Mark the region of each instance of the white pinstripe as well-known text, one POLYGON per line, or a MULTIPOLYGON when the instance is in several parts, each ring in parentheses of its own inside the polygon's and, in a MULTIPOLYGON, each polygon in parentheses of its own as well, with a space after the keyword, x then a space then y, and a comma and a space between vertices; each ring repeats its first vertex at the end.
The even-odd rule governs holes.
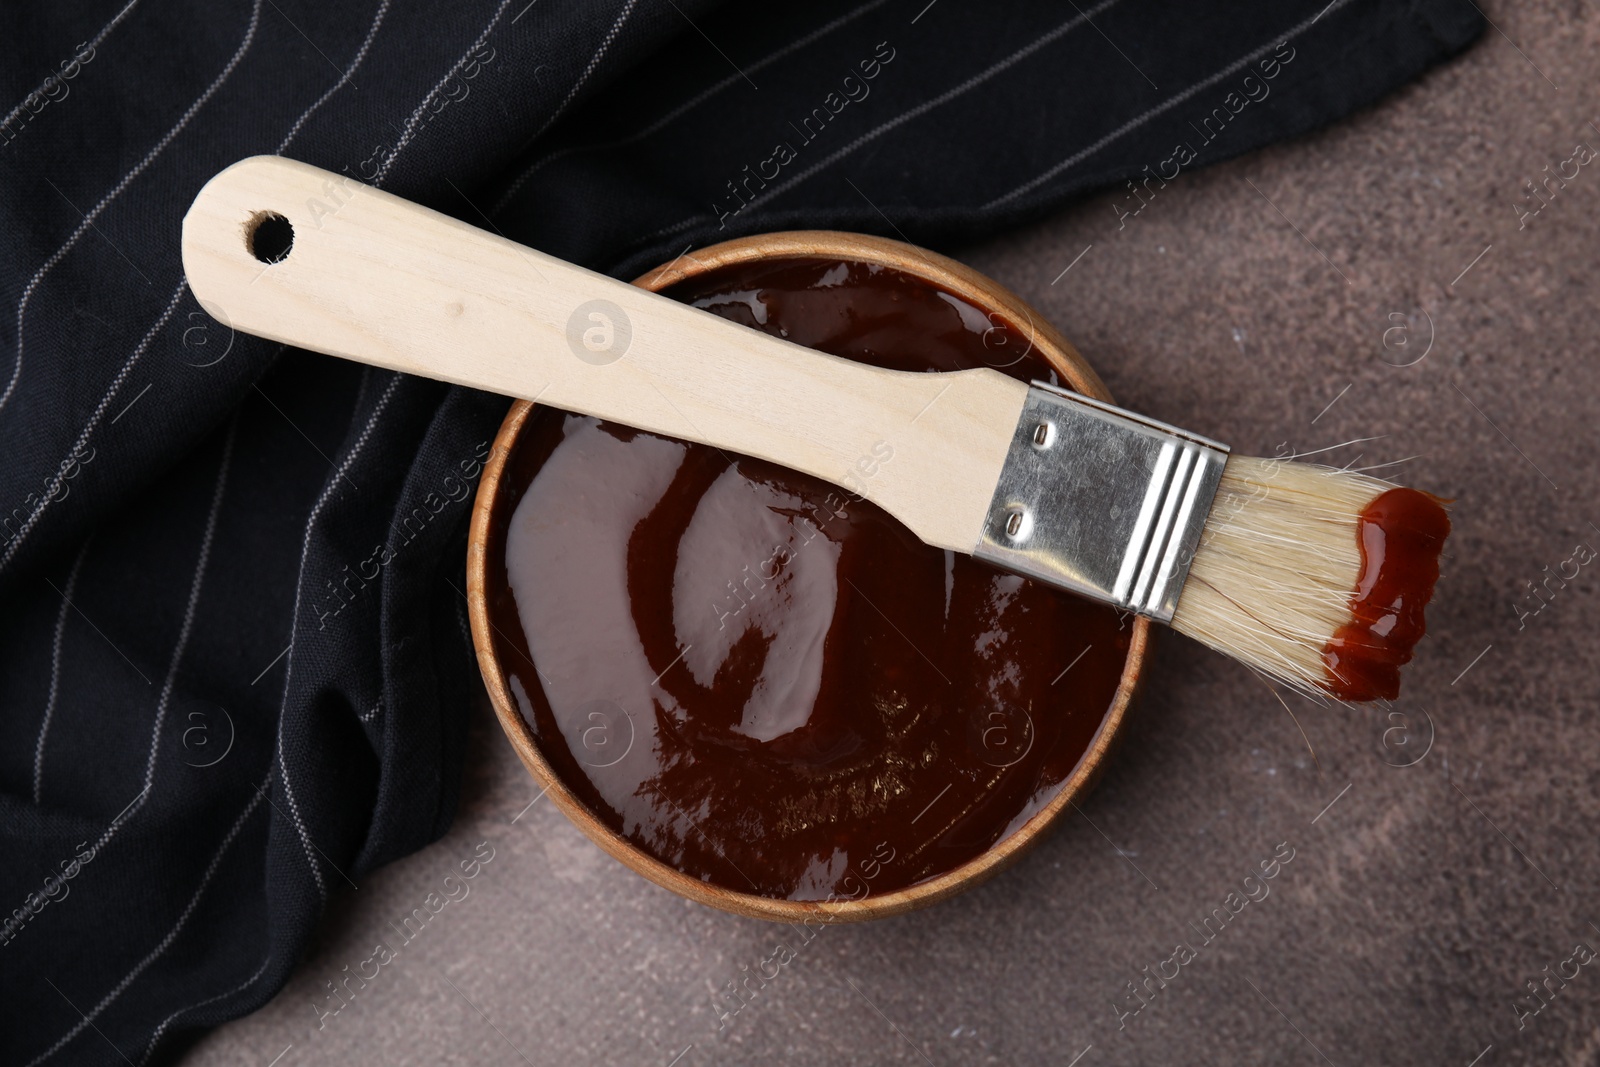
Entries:
POLYGON ((299 116, 275 151, 281 155, 298 134, 305 123, 320 107, 347 83, 365 59, 378 30, 390 6, 391 0, 381 0, 373 21, 360 47, 340 79, 299 116))
MULTIPOLYGON (((114 401, 121 388, 150 345, 156 335, 172 316, 187 288, 187 282, 180 282, 167 306, 140 342, 134 352, 119 370, 67 455, 77 454, 85 446, 114 401)), ((56 493, 62 478, 62 467, 58 463, 57 472, 47 484, 47 491, 0 555, 0 571, 6 567, 52 501, 58 498, 56 493)))
POLYGON ((91 534, 84 542, 71 568, 64 593, 53 640, 51 675, 47 703, 36 744, 34 765, 33 802, 36 806, 41 803, 42 787, 42 766, 46 740, 58 697, 61 657, 65 625, 78 578, 90 544, 93 538, 91 534))
MULTIPOLYGON (((376 426, 403 378, 402 374, 395 374, 378 400, 378 404, 355 441, 341 466, 328 481, 306 521, 306 536, 301 542, 301 561, 294 585, 294 614, 290 618, 290 646, 283 671, 283 701, 278 710, 278 771, 283 780, 283 795, 290 803, 290 816, 294 823, 294 832, 298 833, 312 878, 317 884, 317 894, 324 903, 328 897, 328 887, 322 877, 322 867, 318 867, 314 847, 294 794, 294 784, 290 780, 290 769, 283 757, 283 719, 288 711, 288 700, 290 696, 290 681, 294 676, 294 633, 299 624, 299 611, 306 572, 306 557, 310 550, 310 536, 320 514, 340 482, 344 478, 376 426)), ((481 48, 511 1, 502 0, 482 33, 450 68, 450 73, 442 77, 411 114, 411 120, 406 125, 406 130, 410 130, 426 105, 450 79, 466 65, 467 58, 481 48)), ((378 14, 345 78, 341 78, 341 86, 360 64, 384 14, 389 6, 389 0, 384 0, 378 14)), ((384 169, 374 176, 373 186, 381 186, 387 169, 410 140, 410 136, 403 136, 384 162, 384 169)), ((285 148, 299 127, 297 123, 283 143, 285 148)), ((322 101, 316 101, 312 108, 322 106, 322 101)))
MULTIPOLYGON (((286 714, 294 663, 294 635, 298 625, 309 544, 316 521, 337 486, 361 451, 404 376, 395 373, 382 394, 371 416, 343 462, 325 487, 308 517, 302 548, 291 627, 291 637, 286 659, 283 703, 280 709, 277 742, 278 765, 292 817, 321 900, 326 902, 326 886, 316 859, 313 846, 303 820, 283 756, 283 724, 286 714)), ((482 32, 412 113, 412 118, 405 129, 410 131, 430 99, 464 66, 468 58, 482 47, 511 0, 502 0, 482 32)), ((402 136, 386 159, 383 170, 376 175, 373 184, 381 187, 389 166, 410 141, 409 136, 402 136)))
MULTIPOLYGON (((109 34, 132 10, 140 0, 130 0, 84 47, 91 49, 97 48, 109 34)), ((28 99, 43 91, 51 76, 36 89, 24 96, 23 100, 0 121, 0 131, 4 130, 23 110, 28 99)))
MULTIPOLYGON (((1021 194, 1065 170, 1156 116, 1257 60, 1289 38, 1296 37, 1331 11, 1344 7, 1350 0, 1336 0, 1316 16, 1275 37, 1271 43, 1250 53, 1202 81, 1148 110, 1028 183, 983 206, 989 208, 1021 194)), ((1101 4, 971 79, 859 137, 843 148, 779 186, 774 186, 744 206, 754 207, 771 199, 889 130, 964 93, 1084 21, 1121 0, 1105 0, 1101 4)), ((700 214, 654 232, 645 238, 646 242, 688 229, 711 216, 700 214)))
MULTIPOLYGON (((180 282, 166 308, 162 314, 147 332, 129 359, 125 362, 79 437, 73 450, 81 449, 97 427, 100 419, 109 408, 121 386, 155 337, 168 321, 187 288, 186 282, 180 282)), ((287 770, 282 758, 282 738, 281 734, 282 714, 280 708, 280 723, 278 753, 287 799, 312 872, 322 898, 326 900, 326 888, 314 856, 309 836, 304 824, 287 770)), ((48 494, 21 527, 0 559, 0 570, 8 564, 28 533, 36 524, 52 496, 48 494)), ((388 4, 385 0, 380 9, 356 58, 339 84, 346 83, 364 57, 388 4)), ((503 0, 490 22, 478 39, 463 55, 452 68, 452 72, 461 67, 472 52, 481 47, 488 34, 501 16, 509 0, 503 0)), ((371 431, 378 416, 386 405, 389 397, 400 380, 397 376, 385 392, 377 410, 361 436, 356 447, 357 452, 371 431)), ((325 490, 307 525, 306 540, 307 546, 316 516, 338 478, 336 477, 325 490)), ((323 103, 329 94, 325 94, 304 113, 280 148, 286 147, 303 120, 323 103)), ((136 800, 128 816, 139 811, 148 795, 149 785, 148 780, 145 789, 136 800)), ((298 618, 300 590, 297 583, 295 617, 298 618)), ((284 699, 288 700, 288 671, 286 671, 284 699)), ((348 466, 348 462, 354 458, 354 451, 345 466, 339 473, 341 477, 348 466)), ((398 146, 389 158, 391 162, 400 150, 398 146)), ((289 657, 291 671, 293 657, 292 642, 289 657)), ((427 102, 427 98, 414 114, 418 114, 427 102)), ((304 568, 304 551, 301 566, 302 575, 304 568)), ((258 11, 260 0, 256 0, 258 11)), ((439 91, 437 85, 433 92, 439 91)), ((116 825, 110 831, 115 832, 116 825)))
MULTIPOLYGON (((186 280, 182 280, 175 288, 166 307, 149 329, 115 376, 74 445, 72 455, 85 446, 131 373, 158 334, 170 319, 188 289, 186 280)), ((374 20, 361 47, 344 74, 335 85, 301 114, 277 149, 280 154, 286 150, 305 122, 338 89, 349 81, 366 56, 380 24, 390 5, 390 0, 382 0, 374 20)), ((49 483, 47 491, 0 556, 0 571, 4 570, 26 537, 55 497, 60 478, 59 470, 49 483)))
POLYGON ((474 644, 470 628, 470 623, 467 617, 464 598, 458 597, 455 601, 458 626, 467 647, 471 648, 474 644))
POLYGON ((291 640, 287 656, 283 687, 284 705, 280 710, 277 741, 278 766, 283 781, 291 815, 302 842, 307 861, 322 900, 326 901, 326 887, 313 851, 313 847, 294 795, 283 753, 283 724, 286 714, 295 657, 294 634, 297 630, 302 600, 303 584, 313 529, 322 511, 362 450, 404 376, 393 374, 362 431, 315 503, 307 522, 302 547, 291 626, 291 640))
POLYGON ((133 803, 103 831, 93 848, 97 853, 109 843, 124 824, 141 810, 153 788, 161 732, 180 665, 190 638, 211 550, 217 519, 225 491, 239 421, 236 415, 229 427, 219 467, 182 623, 159 699, 149 747, 143 787, 133 803))
POLYGON ((1325 15, 1346 5, 1350 0, 1334 0, 1316 16, 1303 21, 1285 33, 1274 36, 1267 44, 1255 50, 1123 124, 1108 134, 1058 163, 1033 179, 984 205, 985 211, 1036 188, 1152 119, 1255 62, 1291 38, 1296 37, 1325 15))
POLYGON ((269 954, 254 974, 233 988, 176 1011, 167 1016, 155 1030, 148 1044, 144 1055, 139 1062, 139 1067, 148 1062, 156 1047, 160 1038, 170 1024, 180 1015, 234 995, 242 991, 259 979, 269 966, 272 958, 269 954))
POLYGON ((70 251, 99 215, 116 198, 147 168, 185 127, 232 73, 253 42, 258 26, 262 0, 253 0, 250 19, 245 34, 235 52, 218 76, 146 155, 85 215, 68 239, 38 270, 25 288, 18 305, 16 326, 17 348, 11 378, 0 398, 0 410, 4 409, 18 383, 23 363, 25 313, 32 295, 47 273, 70 251))
POLYGON ((446 83, 464 68, 470 56, 482 47, 509 5, 510 0, 502 0, 493 15, 476 40, 460 57, 430 91, 409 117, 393 149, 386 157, 374 178, 373 186, 381 186, 386 178, 390 167, 398 155, 411 141, 427 105, 444 87, 446 83))
MULTIPOLYGON (((270 773, 220 846, 188 907, 182 914, 177 924, 157 948, 120 981, 87 1017, 31 1063, 30 1067, 47 1058, 69 1041, 132 982, 173 940, 186 922, 215 872, 218 863, 245 820, 265 796, 272 777, 270 773)), ((166 309, 146 333, 130 358, 126 361, 80 435, 76 449, 81 448, 95 429, 131 370, 148 348, 155 336, 167 322, 187 288, 186 282, 180 282, 166 309)), ((390 0, 382 0, 366 37, 348 69, 333 89, 319 97, 296 121, 279 147, 281 153, 299 132, 307 118, 332 96, 334 91, 346 83, 364 59, 380 24, 389 6, 390 0)), ((209 552, 209 541, 213 530, 217 504, 221 498, 222 482, 232 450, 237 424, 237 415, 230 429, 218 486, 214 497, 213 510, 208 520, 205 552, 209 552)), ((285 786, 302 841, 310 858, 309 839, 299 815, 286 775, 285 786)), ((42 511, 42 507, 35 510, 0 563, 0 569, 8 562, 25 532, 35 524, 42 511)), ((176 1012, 161 1023, 154 1032, 141 1063, 148 1060, 161 1035, 180 1012, 176 1012)), ((149 793, 151 782, 147 767, 146 787, 131 807, 117 821, 117 826, 140 807, 149 793)), ((198 595, 198 578, 204 567, 204 555, 198 569, 184 628, 186 634, 198 595)), ((253 976, 225 996, 243 989, 258 979, 268 966, 265 961, 253 976)), ((379 412, 399 380, 397 376, 380 402, 379 412)), ((363 441, 376 421, 376 411, 362 436, 363 441)), ((312 869, 320 888, 321 879, 313 860, 312 869)), ((192 1006, 199 1007, 221 998, 215 997, 192 1006)), ((281 764, 281 717, 280 713, 279 759, 281 764)), ((337 477, 330 481, 330 486, 339 482, 337 477)), ((302 573, 304 568, 304 556, 302 556, 302 573)), ((297 615, 299 592, 297 587, 297 615)), ((168 687, 172 683, 169 674, 168 687)))
POLYGON ((517 178, 491 209, 490 214, 497 215, 532 175, 547 165, 571 155, 610 150, 637 142, 657 132, 708 99, 786 56, 805 47, 836 29, 886 4, 890 0, 872 0, 775 51, 743 69, 743 73, 729 75, 634 134, 614 141, 597 144, 574 146, 556 151, 539 159, 517 178))
POLYGON ((546 131, 564 112, 593 73, 606 54, 636 5, 637 0, 625 0, 619 15, 603 38, 598 48, 566 95, 539 129, 530 140, 535 139, 546 131))
POLYGON ((227 852, 248 818, 266 796, 265 788, 271 781, 270 773, 265 783, 257 790, 230 828, 210 861, 198 887, 172 928, 152 950, 87 1013, 51 1046, 28 1062, 27 1067, 34 1067, 52 1056, 74 1038, 126 990, 129 985, 156 959, 169 948, 189 920, 227 852))
MULTIPOLYGON (((827 167, 888 132, 963 95, 1088 22, 1092 18, 1114 6, 1122 0, 1103 0, 1100 4, 1046 33, 1015 52, 949 90, 918 105, 858 137, 817 163, 755 197, 740 210, 756 207, 791 189, 827 167)), ((651 237, 664 236, 673 230, 659 231, 651 237)), ((691 222, 711 216, 698 215, 691 222)), ((687 228, 687 224, 679 224, 677 229, 687 228)))

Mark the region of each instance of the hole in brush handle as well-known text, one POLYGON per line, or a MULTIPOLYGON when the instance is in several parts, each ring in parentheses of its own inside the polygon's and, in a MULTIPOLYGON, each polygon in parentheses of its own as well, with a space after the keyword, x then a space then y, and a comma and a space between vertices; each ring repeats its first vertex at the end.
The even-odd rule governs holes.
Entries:
POLYGON ((276 212, 268 211, 257 211, 251 218, 246 228, 245 239, 246 248, 258 261, 269 265, 281 262, 289 255, 294 243, 294 228, 286 217, 276 212))

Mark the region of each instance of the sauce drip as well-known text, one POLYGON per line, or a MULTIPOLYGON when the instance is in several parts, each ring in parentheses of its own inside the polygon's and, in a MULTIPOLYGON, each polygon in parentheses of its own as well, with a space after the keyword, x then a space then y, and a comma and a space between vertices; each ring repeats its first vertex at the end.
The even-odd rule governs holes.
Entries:
POLYGON ((1357 702, 1397 698, 1399 691, 1399 669, 1412 658, 1414 648, 1425 632, 1424 612, 1439 576, 1439 555, 1451 525, 1439 498, 1411 488, 1393 488, 1376 496, 1361 513, 1357 529, 1362 561, 1359 579, 1349 601, 1352 620, 1338 630, 1322 653, 1331 680, 1327 687, 1338 699, 1357 702))
MULTIPOLYGON (((490 546, 490 610, 509 687, 551 767, 598 818, 648 853, 702 881, 739 891, 800 900, 854 898, 916 884, 955 868, 1010 834, 1056 795, 1091 745, 1117 692, 1131 633, 1116 612, 922 543, 883 511, 834 485, 767 463, 545 407, 532 412, 508 465, 490 546)), ((1055 380, 1051 369, 1000 319, 899 272, 855 262, 789 260, 717 270, 667 294, 728 318, 837 355, 897 370, 955 370, 990 365, 1023 379, 1055 380)), ((890 441, 856 467, 864 479, 893 458, 890 441)))

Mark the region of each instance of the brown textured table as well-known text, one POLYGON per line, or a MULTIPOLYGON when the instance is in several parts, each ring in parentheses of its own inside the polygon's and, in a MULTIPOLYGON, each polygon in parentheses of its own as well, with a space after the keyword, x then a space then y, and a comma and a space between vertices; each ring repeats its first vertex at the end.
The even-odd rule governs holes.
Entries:
POLYGON ((1600 716, 1595 667, 1600 558, 1582 564, 1578 543, 1600 552, 1600 362, 1594 358, 1600 166, 1567 163, 1579 142, 1599 147, 1600 16, 1591 4, 1543 2, 1486 8, 1498 26, 1469 55, 1335 129, 1179 179, 1119 228, 1115 195, 1098 197, 1026 231, 959 254, 1029 298, 1075 340, 1124 403, 1263 455, 1369 438, 1328 455, 1359 466, 1400 460, 1401 477, 1458 498, 1454 541, 1405 699, 1396 709, 1321 708, 1291 698, 1300 727, 1250 674, 1176 638, 1163 643, 1126 740, 1098 792, 1031 856, 990 884, 928 912, 814 935, 709 911, 660 891, 607 858, 542 800, 486 712, 478 708, 461 816, 447 839, 344 892, 292 982, 266 1009, 211 1034, 188 1057, 199 1064, 739 1064, 760 1062, 981 1064, 1499 1064, 1600 1062, 1600 960, 1582 966, 1577 943, 1599 949, 1600 716), (472 878, 343 1006, 324 987, 356 970, 442 883, 478 852, 472 878), (1283 842, 1294 851, 1263 899, 1246 904, 1207 944, 1194 928, 1283 842), (797 957, 719 1031, 712 994, 771 954, 784 939, 797 957), (1546 166, 1578 174, 1519 229, 1517 203, 1546 166), (1178 976, 1144 994, 1146 1007, 1129 992, 1146 968, 1178 976), (1548 602, 1525 599, 1546 569, 1579 575, 1549 584, 1548 602), (1523 982, 1574 968, 1533 1002, 1523 982), (1165 964, 1181 941, 1197 954, 1185 965, 1165 964))

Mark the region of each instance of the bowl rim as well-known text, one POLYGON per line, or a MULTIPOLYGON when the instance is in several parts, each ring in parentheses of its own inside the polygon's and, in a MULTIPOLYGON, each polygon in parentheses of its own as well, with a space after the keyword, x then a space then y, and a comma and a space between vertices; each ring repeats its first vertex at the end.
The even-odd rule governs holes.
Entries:
MULTIPOLYGON (((590 839, 633 871, 685 898, 734 914, 780 922, 849 922, 888 917, 933 904, 986 881, 1021 857, 1100 778, 1142 682, 1153 625, 1143 616, 1135 618, 1118 688, 1087 750, 1055 797, 981 854, 929 880, 895 890, 848 899, 796 901, 747 893, 699 880, 654 857, 609 828, 575 796, 542 755, 531 729, 513 700, 492 637, 487 594, 488 548, 494 507, 506 463, 535 404, 519 399, 512 404, 497 434, 476 492, 469 530, 466 580, 471 633, 480 670, 498 721, 526 768, 558 808, 590 839)), ((909 244, 880 237, 836 231, 785 231, 737 238, 680 256, 641 275, 633 284, 655 291, 725 266, 762 259, 833 258, 880 264, 924 280, 1018 327, 1072 389, 1110 402, 1110 390, 1071 343, 1011 290, 959 262, 909 244)))

